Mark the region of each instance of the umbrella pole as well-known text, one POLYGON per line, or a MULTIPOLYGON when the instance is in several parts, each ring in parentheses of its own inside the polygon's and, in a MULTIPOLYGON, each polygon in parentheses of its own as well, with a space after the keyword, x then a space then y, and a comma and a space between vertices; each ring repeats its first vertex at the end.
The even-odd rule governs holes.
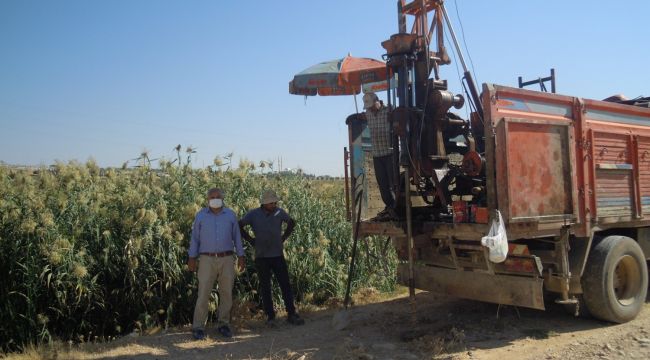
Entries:
POLYGON ((357 102, 356 94, 352 95, 354 96, 354 100, 355 106, 356 114, 359 114, 357 102))

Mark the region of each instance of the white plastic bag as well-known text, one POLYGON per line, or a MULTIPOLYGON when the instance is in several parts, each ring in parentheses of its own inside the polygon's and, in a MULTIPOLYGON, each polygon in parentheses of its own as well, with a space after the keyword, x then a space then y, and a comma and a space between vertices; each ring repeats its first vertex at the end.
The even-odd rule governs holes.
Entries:
POLYGON ((498 217, 493 220, 490 228, 488 234, 481 239, 481 244, 489 249, 489 259, 491 262, 498 263, 505 261, 508 251, 508 244, 505 226, 500 212, 496 209, 498 217))

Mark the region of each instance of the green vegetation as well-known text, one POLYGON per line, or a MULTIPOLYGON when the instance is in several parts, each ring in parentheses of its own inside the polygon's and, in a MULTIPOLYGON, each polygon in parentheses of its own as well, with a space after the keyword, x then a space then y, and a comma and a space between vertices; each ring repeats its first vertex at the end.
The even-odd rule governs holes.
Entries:
MULTIPOLYGON (((204 169, 193 169, 189 162, 181 164, 180 155, 177 163, 161 161, 159 169, 151 169, 144 160, 141 167, 133 169, 100 169, 94 162, 61 164, 35 170, 19 169, 0 166, 0 276, 0 344, 3 351, 21 349, 24 345, 58 338, 64 340, 91 341, 156 326, 184 325, 190 322, 195 300, 196 276, 186 271, 187 249, 194 215, 205 203, 205 190, 216 186, 226 190, 226 205, 242 216, 247 210, 259 206, 259 195, 264 188, 273 188, 283 200, 281 204, 297 221, 295 232, 286 244, 286 254, 297 299, 303 303, 320 303, 343 296, 351 247, 351 224, 345 221, 345 207, 342 181, 309 180, 299 176, 256 173, 246 161, 237 169, 222 171, 219 163, 204 169)), ((395 256, 390 252, 386 256, 383 238, 364 241, 352 288, 367 287, 390 291, 394 285, 395 256)), ((257 278, 253 268, 252 249, 247 248, 248 268, 236 281, 236 296, 243 301, 257 301, 257 278)))

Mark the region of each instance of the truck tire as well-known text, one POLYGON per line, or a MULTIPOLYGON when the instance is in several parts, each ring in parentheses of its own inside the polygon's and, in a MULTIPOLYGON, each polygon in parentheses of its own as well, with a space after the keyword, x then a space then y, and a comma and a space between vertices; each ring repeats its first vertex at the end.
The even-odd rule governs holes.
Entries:
POLYGON ((616 323, 623 323, 634 319, 640 311, 645 301, 648 285, 648 270, 643 252, 637 243, 633 239, 623 236, 608 236, 594 246, 590 253, 582 280, 583 296, 586 305, 590 313, 596 318, 616 323))

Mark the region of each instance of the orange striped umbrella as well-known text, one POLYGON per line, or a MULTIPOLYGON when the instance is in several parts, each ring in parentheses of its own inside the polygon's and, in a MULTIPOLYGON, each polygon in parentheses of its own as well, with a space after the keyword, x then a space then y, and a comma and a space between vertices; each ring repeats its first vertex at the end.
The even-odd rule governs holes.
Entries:
MULTIPOLYGON (((367 58, 352 57, 348 55, 344 58, 323 62, 310 67, 302 71, 294 76, 293 80, 289 82, 289 94, 312 96, 317 95, 325 96, 336 95, 355 95, 360 93, 362 85, 374 84, 373 89, 382 89, 381 81, 385 82, 390 73, 383 61, 367 58)), ((383 89, 386 89, 385 84, 383 89)))

